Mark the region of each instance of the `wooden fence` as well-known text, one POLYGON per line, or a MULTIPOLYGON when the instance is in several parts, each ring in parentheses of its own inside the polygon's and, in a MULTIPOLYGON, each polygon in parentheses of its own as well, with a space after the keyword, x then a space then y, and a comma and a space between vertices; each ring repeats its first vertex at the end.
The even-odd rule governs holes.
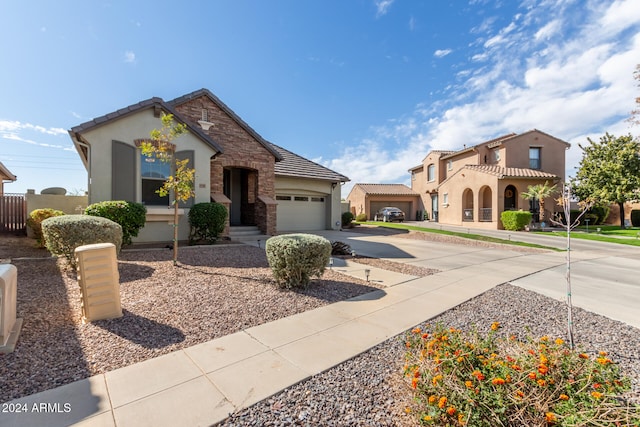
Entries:
POLYGON ((26 232, 26 203, 24 194, 16 194, 6 193, 0 196, 0 232, 26 232))

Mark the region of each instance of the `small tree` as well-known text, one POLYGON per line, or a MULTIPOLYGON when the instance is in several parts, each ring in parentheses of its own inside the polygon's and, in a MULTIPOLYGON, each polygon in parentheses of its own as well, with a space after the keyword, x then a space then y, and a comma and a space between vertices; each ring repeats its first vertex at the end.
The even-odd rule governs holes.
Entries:
POLYGON ((188 167, 189 159, 179 160, 176 157, 176 146, 171 142, 183 134, 188 133, 186 125, 174 122, 173 114, 163 114, 161 118, 163 128, 151 130, 150 134, 152 141, 146 141, 141 144, 142 153, 146 156, 153 157, 172 165, 173 175, 169 176, 160 189, 156 191, 159 195, 163 197, 168 195, 173 196, 174 215, 173 228, 174 226, 173 239, 173 264, 177 265, 178 249, 178 216, 179 202, 185 202, 195 196, 194 185, 195 169, 188 167))
POLYGON ((573 191, 580 200, 592 200, 597 203, 601 202, 616 203, 619 207, 621 228, 625 228, 624 219, 624 206, 625 202, 639 199, 640 183, 640 143, 630 135, 618 137, 606 133, 597 143, 588 138, 590 144, 586 146, 579 145, 583 152, 583 157, 576 175, 572 180, 573 191))
POLYGON ((550 186, 548 180, 543 184, 538 184, 531 186, 531 185, 527 187, 527 192, 522 193, 521 196, 525 199, 533 199, 539 201, 540 213, 539 218, 540 222, 543 222, 545 218, 545 198, 549 197, 556 192, 556 185, 550 186))
POLYGON ((571 349, 575 348, 574 337, 574 328, 572 312, 572 298, 570 270, 571 260, 571 230, 580 224, 580 220, 593 205, 593 201, 583 201, 580 203, 581 211, 571 223, 571 201, 574 196, 572 189, 571 184, 563 184, 562 195, 556 200, 558 205, 563 208, 564 216, 564 224, 561 220, 554 218, 550 219, 551 223, 562 227, 566 230, 567 238, 566 263, 566 272, 567 314, 567 335, 569 344, 571 349))

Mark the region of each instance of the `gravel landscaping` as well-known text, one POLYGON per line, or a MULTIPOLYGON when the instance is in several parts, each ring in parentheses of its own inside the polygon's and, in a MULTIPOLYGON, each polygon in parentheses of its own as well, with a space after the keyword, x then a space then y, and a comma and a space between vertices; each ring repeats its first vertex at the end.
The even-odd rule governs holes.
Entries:
MULTIPOLYGON (((0 244, 0 258, 12 258, 19 271, 18 298, 18 315, 25 321, 15 353, 0 356, 0 403, 151 358, 263 323, 375 290, 379 286, 327 269, 324 275, 299 292, 281 291, 273 283, 263 250, 248 246, 185 247, 180 250, 180 267, 173 268, 170 250, 125 251, 118 257, 124 318, 83 325, 80 320, 79 291, 74 273, 65 269, 64 263, 48 256, 47 251, 7 244, 4 239, 0 244)), ((405 347, 402 333, 346 362, 233 415, 222 426, 408 426, 416 424, 404 411, 411 399, 410 389, 400 378, 405 347)), ((564 336, 566 321, 566 304, 505 283, 430 320, 458 328, 487 331, 495 320, 502 324, 501 334, 521 337, 564 336)), ((640 400, 640 330, 602 316, 575 308, 576 344, 590 354, 604 349, 632 380, 635 399, 640 400)), ((433 274, 434 270, 358 256, 354 261, 417 276, 433 274)), ((425 238, 426 233, 394 233, 394 237, 425 238)), ((432 235, 439 241, 447 236, 432 235)))
MULTIPOLYGON (((124 250, 119 257, 119 267, 123 318, 81 324, 80 294, 75 272, 68 269, 64 261, 52 258, 46 250, 34 248, 32 239, 10 237, 0 242, 0 259, 9 259, 18 269, 17 316, 25 319, 15 352, 0 356, 0 402, 4 402, 138 362, 261 324, 372 291, 383 286, 374 282, 368 282, 327 269, 321 279, 314 279, 305 289, 298 291, 279 290, 273 281, 264 250, 246 245, 219 245, 211 247, 185 247, 180 249, 180 265, 175 269, 171 262, 172 251, 164 249, 124 250)), ((378 260, 366 260, 369 264, 398 270, 417 276, 431 274, 433 270, 378 260)))
MULTIPOLYGON (((399 379, 404 361, 404 334, 401 334, 346 362, 233 415, 221 425, 229 427, 234 426, 403 426, 416 425, 415 420, 403 412, 411 401, 410 387, 399 379)), ((502 325, 501 334, 506 337, 513 334, 520 338, 544 336, 565 337, 566 313, 565 304, 521 288, 506 284, 497 287, 430 320, 428 324, 442 323, 448 326, 468 330, 474 328, 487 333, 492 322, 497 321, 502 325)), ((602 316, 576 308, 574 312, 577 345, 593 355, 600 350, 608 350, 610 358, 619 363, 623 371, 632 378, 636 401, 640 402, 640 330, 602 316)))

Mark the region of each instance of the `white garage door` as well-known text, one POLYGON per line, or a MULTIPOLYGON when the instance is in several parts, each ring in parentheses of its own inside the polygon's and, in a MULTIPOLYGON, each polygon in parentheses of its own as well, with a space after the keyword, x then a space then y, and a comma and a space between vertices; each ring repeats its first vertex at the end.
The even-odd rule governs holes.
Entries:
POLYGON ((307 196, 287 194, 276 195, 277 207, 277 228, 278 232, 289 231, 318 230, 326 229, 326 197, 322 196, 307 196))

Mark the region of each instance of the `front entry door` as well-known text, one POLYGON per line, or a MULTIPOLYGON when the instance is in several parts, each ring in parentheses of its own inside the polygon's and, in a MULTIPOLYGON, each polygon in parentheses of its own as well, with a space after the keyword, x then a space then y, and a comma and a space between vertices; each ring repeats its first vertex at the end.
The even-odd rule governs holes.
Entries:
POLYGON ((431 195, 432 203, 432 220, 436 222, 438 222, 438 196, 437 194, 433 194, 431 195))
POLYGON ((516 210, 517 192, 516 188, 512 185, 508 185, 505 189, 504 196, 504 211, 512 210, 516 210))

